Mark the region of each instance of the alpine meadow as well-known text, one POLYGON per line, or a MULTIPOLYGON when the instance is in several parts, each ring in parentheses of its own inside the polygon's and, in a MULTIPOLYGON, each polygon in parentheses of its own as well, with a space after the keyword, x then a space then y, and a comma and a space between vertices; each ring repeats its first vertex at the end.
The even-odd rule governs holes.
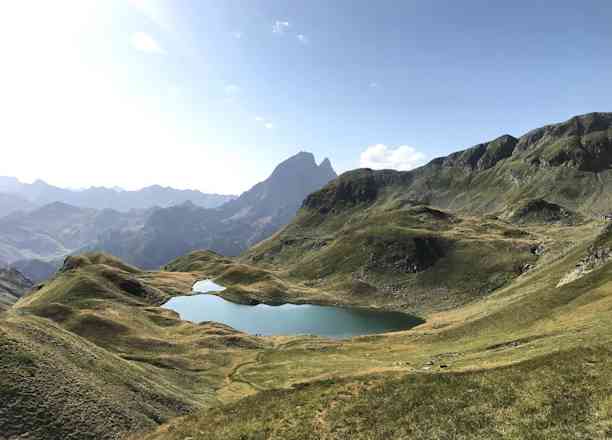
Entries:
POLYGON ((173 2, 162 0, 61 0, 51 3, 31 1, 1 5, 0 29, 7 66, 0 111, 7 125, 0 132, 5 151, 0 176, 0 440, 612 440, 612 146, 611 79, 612 4, 602 0, 493 4, 481 0, 408 2, 242 0, 173 2))

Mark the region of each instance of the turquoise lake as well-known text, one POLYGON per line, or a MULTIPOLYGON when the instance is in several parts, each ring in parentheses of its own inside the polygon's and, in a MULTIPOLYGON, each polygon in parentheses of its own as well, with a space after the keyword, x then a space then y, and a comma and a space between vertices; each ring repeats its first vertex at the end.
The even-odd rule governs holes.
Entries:
POLYGON ((218 296, 205 293, 223 291, 223 287, 209 280, 204 280, 195 284, 193 290, 203 294, 174 297, 163 306, 179 313, 182 319, 194 322, 214 321, 222 323, 247 333, 267 336, 308 334, 332 338, 341 338, 405 330, 425 322, 418 317, 398 312, 390 312, 362 309, 329 306, 285 304, 278 306, 271 306, 263 304, 253 305, 245 305, 233 303, 218 296))

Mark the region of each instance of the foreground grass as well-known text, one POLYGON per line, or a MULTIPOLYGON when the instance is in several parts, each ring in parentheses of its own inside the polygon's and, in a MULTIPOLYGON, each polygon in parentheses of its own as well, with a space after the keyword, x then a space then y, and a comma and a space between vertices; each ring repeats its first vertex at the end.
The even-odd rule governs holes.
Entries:
POLYGON ((366 440, 413 439, 604 439, 612 437, 612 352, 609 346, 586 348, 536 358, 510 367, 460 373, 372 375, 353 380, 329 380, 311 384, 292 390, 262 392, 233 404, 181 419, 144 438, 151 440, 199 439, 214 440, 253 440, 362 439, 366 440))

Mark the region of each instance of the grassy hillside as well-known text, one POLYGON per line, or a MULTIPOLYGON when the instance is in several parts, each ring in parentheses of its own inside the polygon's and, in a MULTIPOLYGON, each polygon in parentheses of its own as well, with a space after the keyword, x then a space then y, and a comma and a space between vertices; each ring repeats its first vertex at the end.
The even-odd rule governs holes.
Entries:
POLYGON ((0 432, 9 436, 27 435, 40 439, 63 439, 72 437, 82 439, 120 439, 125 433, 150 429, 175 416, 232 399, 234 391, 242 396, 240 386, 233 387, 225 382, 235 365, 249 359, 265 346, 263 342, 218 324, 197 325, 180 320, 175 313, 155 306, 174 294, 189 291, 196 276, 189 274, 146 273, 106 255, 95 254, 69 258, 60 274, 36 291, 24 298, 0 320, 0 385, 0 432))
POLYGON ((539 265, 483 299, 448 311, 431 314, 426 324, 406 332, 357 338, 349 341, 329 341, 316 338, 287 338, 277 341, 275 350, 266 350, 252 363, 241 368, 238 377, 260 392, 252 397, 171 423, 145 438, 152 439, 342 439, 347 438, 370 439, 441 439, 460 438, 607 439, 612 435, 612 323, 609 318, 612 307, 612 258, 601 252, 612 245, 612 227, 604 223, 587 231, 576 228, 573 237, 578 243, 544 259, 539 265), (578 270, 579 274, 570 282, 559 285, 561 279, 578 270))
POLYGON ((608 188, 611 161, 610 114, 591 114, 531 132, 519 139, 507 136, 443 158, 412 172, 359 170, 345 174, 309 197, 293 223, 236 259, 198 250, 175 260, 159 272, 144 272, 103 253, 69 258, 58 275, 21 300, 0 319, 0 433, 35 439, 83 438, 102 439, 264 439, 611 439, 612 433, 612 224, 599 215, 612 209, 608 188), (425 317, 427 322, 408 331, 338 340, 307 336, 257 338, 216 323, 191 324, 159 306, 171 296, 188 292, 195 280, 210 277, 228 288, 221 295, 238 302, 346 304, 408 311, 425 317))
POLYGON ((489 438, 536 439, 612 438, 612 376, 610 371, 612 332, 612 227, 600 217, 611 210, 612 114, 590 114, 531 132, 520 138, 504 137, 440 159, 412 172, 357 170, 345 174, 308 198, 292 224, 235 260, 204 252, 193 253, 168 264, 167 270, 196 270, 229 288, 222 295, 238 301, 341 303, 408 310, 425 316, 428 322, 407 332, 334 341, 311 338, 282 338, 234 375, 260 392, 243 400, 170 423, 146 438, 151 439, 414 439, 489 438))
POLYGON ((601 252, 612 245, 612 226, 600 223, 598 228, 575 230, 573 237, 578 243, 544 259, 539 265, 482 300, 444 312, 431 314, 427 323, 410 331, 334 342, 313 338, 287 338, 259 356, 258 361, 239 369, 240 378, 262 392, 244 400, 171 423, 145 438, 152 439, 340 439, 347 438, 370 439, 440 439, 463 438, 604 439, 612 436, 612 323, 609 318, 612 307, 612 258, 601 252), (579 274, 570 282, 559 285, 561 279, 578 270, 579 274))

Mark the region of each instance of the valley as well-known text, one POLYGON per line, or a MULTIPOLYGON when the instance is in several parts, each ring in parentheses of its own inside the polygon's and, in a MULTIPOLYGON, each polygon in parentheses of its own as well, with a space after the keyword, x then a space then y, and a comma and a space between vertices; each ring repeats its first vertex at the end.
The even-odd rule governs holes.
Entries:
POLYGON ((362 169, 345 173, 306 196, 296 216, 282 229, 233 257, 206 249, 183 254, 154 271, 142 270, 106 253, 91 253, 67 257, 57 275, 39 284, 0 317, 0 408, 0 431, 9 438, 56 439, 70 438, 89 439, 364 439, 604 439, 612 437, 612 225, 605 215, 611 211, 612 113, 593 113, 537 129, 517 139, 508 135, 434 161, 408 172, 362 169), (421 324, 408 330, 340 339, 303 335, 262 336, 241 332, 219 322, 189 322, 164 306, 170 299, 190 294, 195 282, 209 279, 225 288, 215 294, 238 304, 309 304, 401 312, 422 318, 421 324))

